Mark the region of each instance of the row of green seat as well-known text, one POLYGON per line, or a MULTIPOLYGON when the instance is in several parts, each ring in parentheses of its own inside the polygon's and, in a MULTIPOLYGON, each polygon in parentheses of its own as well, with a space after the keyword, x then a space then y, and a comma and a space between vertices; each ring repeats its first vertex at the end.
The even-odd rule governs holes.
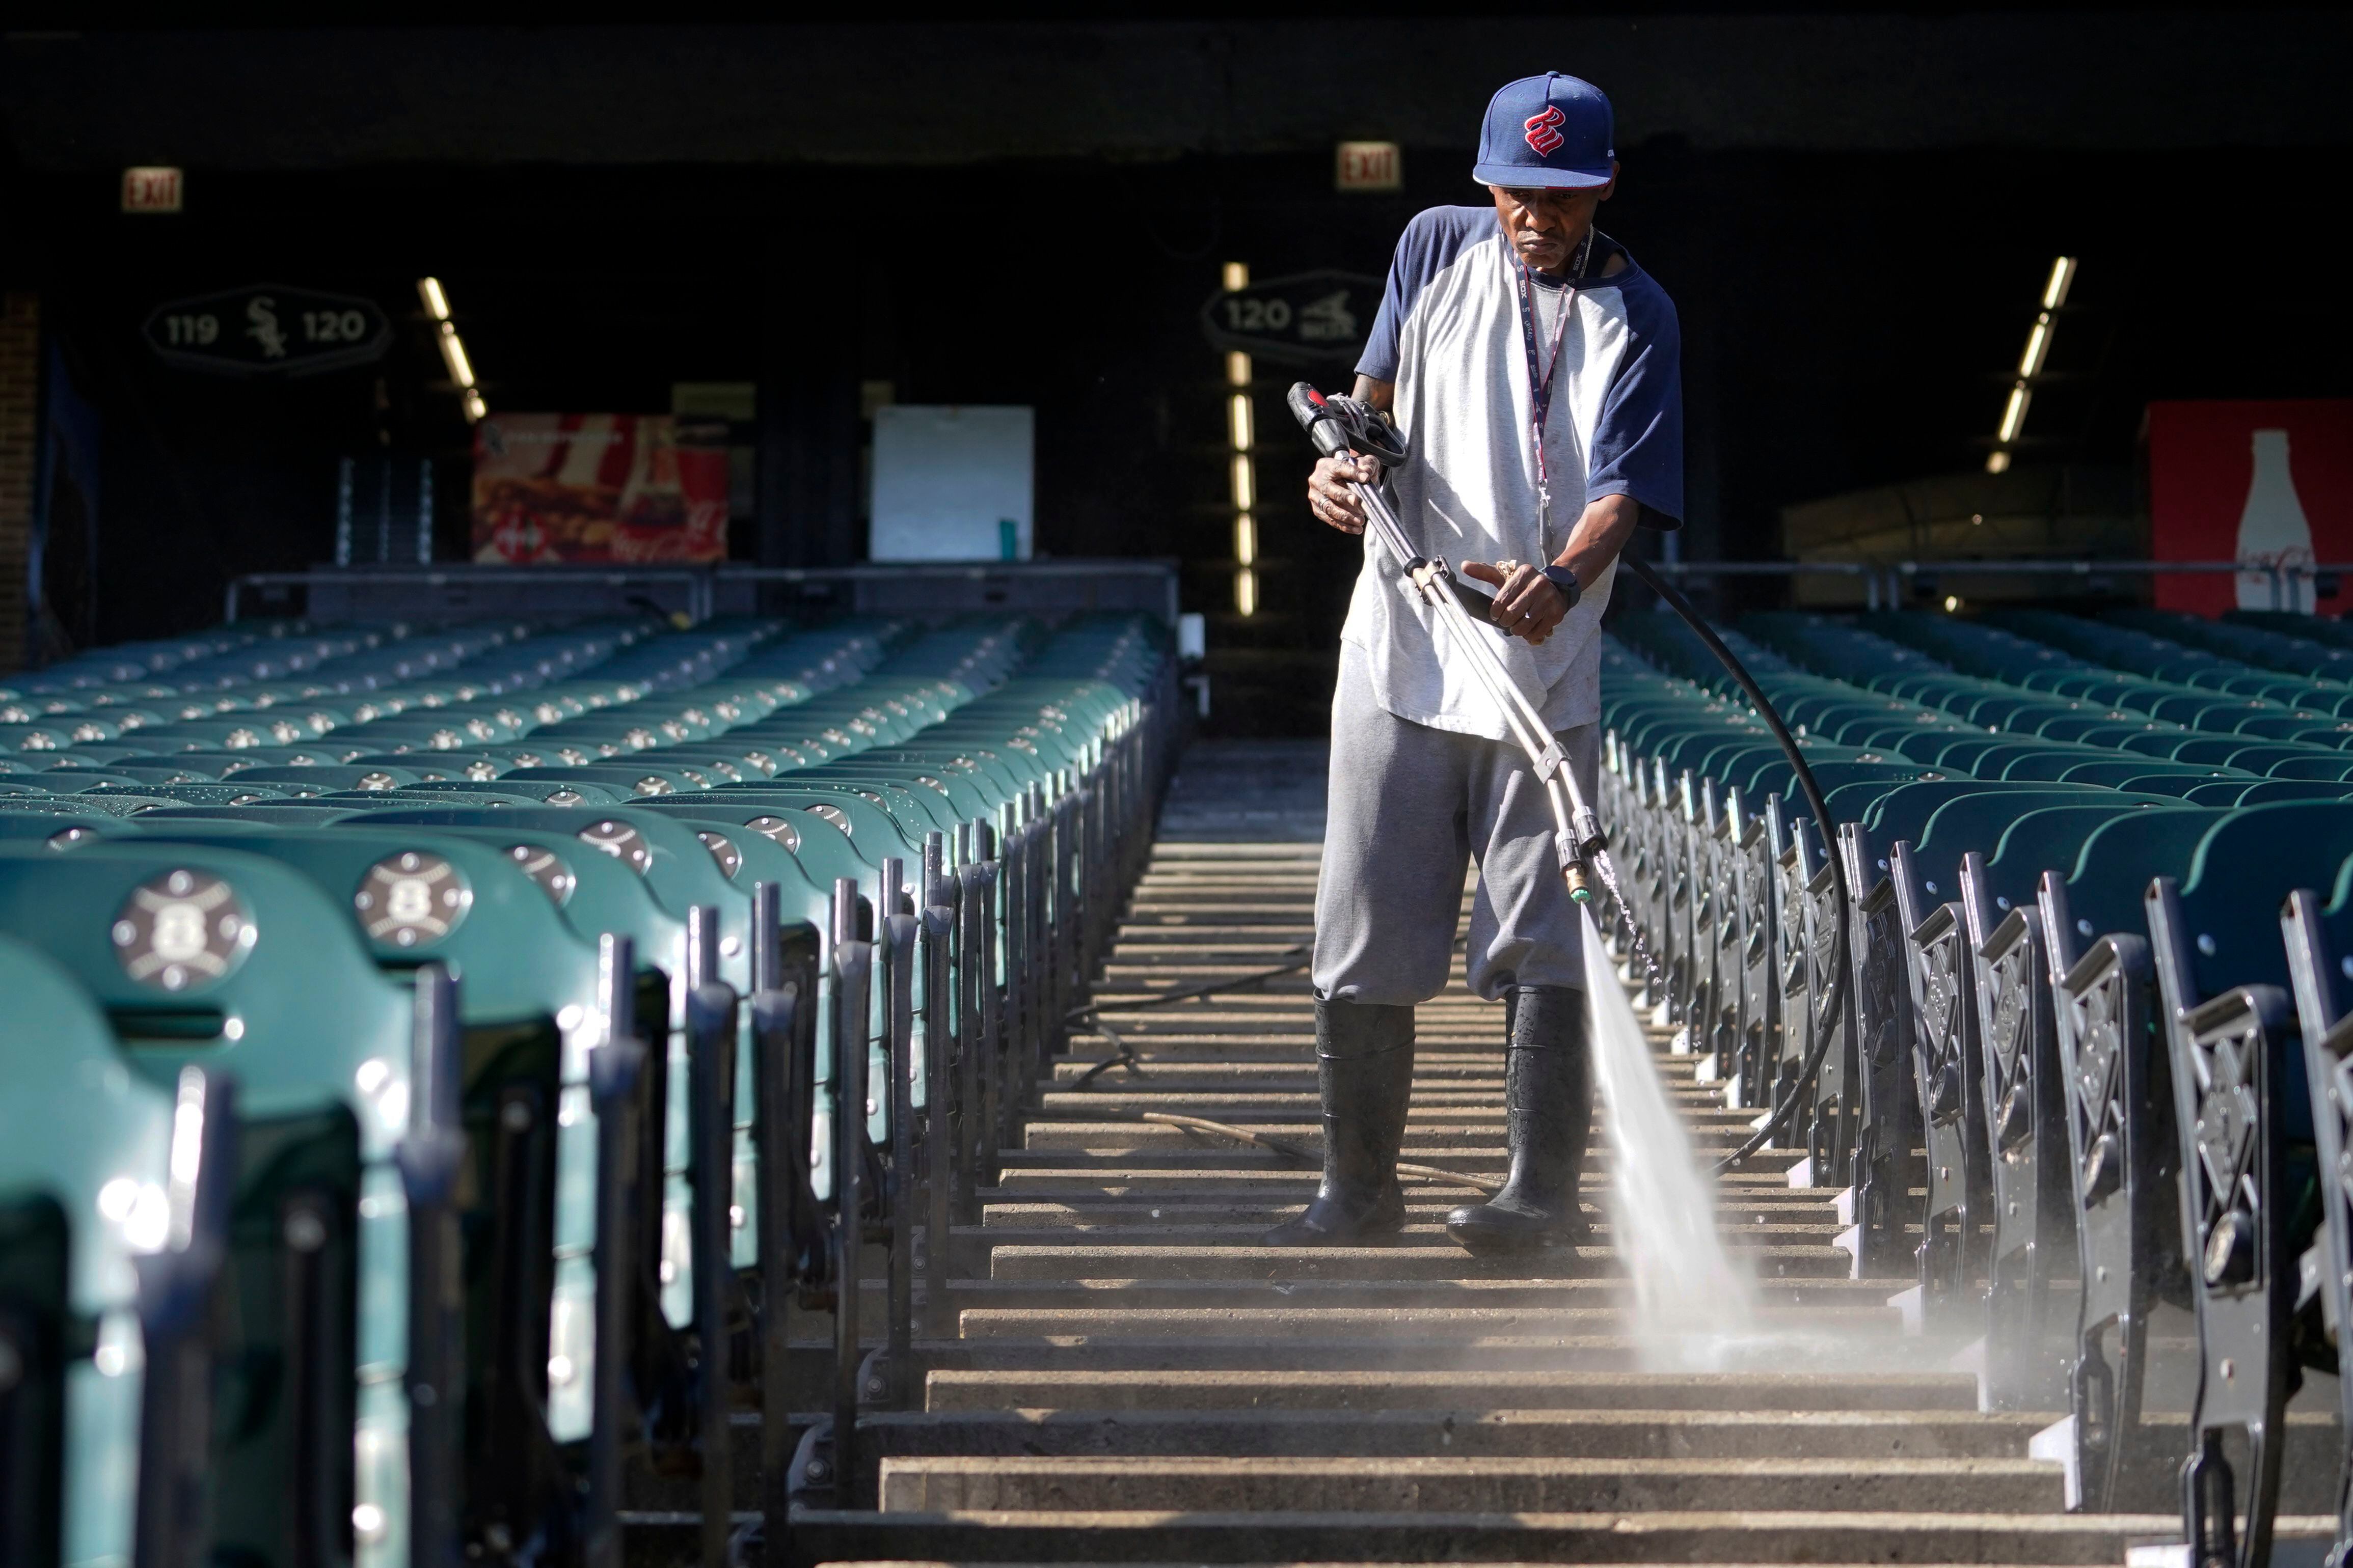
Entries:
MULTIPOLYGON (((2031 612, 1990 626, 1935 616, 1752 616, 1729 640, 1805 742, 1831 816, 1817 825, 1760 726, 1680 626, 1630 616, 1605 668, 1610 826, 1628 868, 1629 913, 1662 965, 1656 996, 1740 1095, 1790 1110, 1807 1180, 1849 1189, 1858 1273, 1912 1273, 1924 1318, 1983 1329, 1989 1398, 2026 1408, 2073 1400, 2073 1460, 2090 1507, 2121 1506, 2166 1444, 2139 1420, 2148 1307, 2168 1294, 2200 1307, 2204 1374, 2188 1524, 2195 1542, 2229 1530, 2221 1433, 2234 1426, 2257 1438, 2250 1486, 2266 1529, 2278 1474, 2262 1442, 2285 1389, 2300 1257, 2314 1242, 2309 1152, 2332 1101, 2305 1089, 2334 1079, 2334 1056, 2302 1059, 2288 991, 2297 994, 2306 1044, 2335 1037, 2334 973, 2353 949, 2353 802, 2331 682, 2288 677, 2138 628, 2031 612), (1849 911, 1843 1014, 1817 1016, 1831 984, 1841 876, 1849 911), (2170 1246, 2175 1169, 2185 1173, 2190 1269, 2170 1246), (2083 1295, 2079 1323, 2057 1322, 2052 1285, 2072 1273, 2083 1295), (2302 914, 2283 942, 2282 900, 2299 887, 2302 914)), ((2240 648, 2294 668, 2291 631, 2273 623, 2240 648)), ((2353 1282, 2307 1261, 2305 1272, 2341 1296, 2353 1282)), ((2316 637, 2306 667, 2327 669, 2329 644, 2316 637)), ((2348 1250, 2340 1194, 2330 1245, 2348 1250)))
MULTIPOLYGON (((893 1299, 909 1298, 914 1227, 927 1205, 950 1215, 981 1176, 1023 1070, 1052 1048, 1134 874, 1170 741, 1165 633, 1141 617, 1101 616, 1051 628, 1008 617, 935 627, 730 626, 636 636, 596 658, 591 686, 543 679, 528 695, 581 710, 530 715, 515 744, 596 748, 593 761, 534 763, 475 743, 278 763, 294 787, 120 783, 76 788, 69 767, 11 772, 0 833, 0 963, 23 961, 30 993, 73 995, 88 1048, 69 1059, 12 1030, 11 1074, 102 1074, 113 1098, 235 1097, 228 1228, 207 1244, 176 1216, 189 1211, 174 1155, 131 1117, 47 1116, 0 1160, 9 1249, 0 1264, 0 1331, 29 1373, 7 1397, 9 1429, 49 1441, 48 1469, 3 1525, 36 1562, 124 1560, 170 1497, 123 1506, 134 1458, 169 1436, 139 1414, 138 1347, 163 1333, 150 1279, 216 1245, 234 1304, 215 1381, 237 1411, 196 1453, 217 1550, 246 1563, 448 1561, 413 1537, 575 1556, 616 1518, 617 1473, 598 1454, 638 1431, 723 1480, 728 1322, 765 1300, 779 1336, 786 1301, 854 1288, 861 1225, 891 1240, 893 1299), (430 1205, 417 1136, 429 995, 444 991, 470 1155, 455 1185, 465 1364, 419 1395, 420 1240, 403 1218, 430 1205), (489 773, 318 789, 384 755, 489 773), (435 1463, 417 1434, 459 1444, 458 1504, 408 1486, 435 1463), (641 1028, 653 1051, 638 1082, 611 1067, 641 1028), (425 1414, 437 1397, 476 1413, 456 1436, 425 1414), (813 1171, 791 1128, 829 1129, 813 1171), (616 1130, 636 1121, 643 1152, 632 1166, 616 1130)), ((341 715, 322 738, 382 733, 391 716, 341 715)), ((216 742, 163 754, 211 761, 266 748, 216 742)), ((9 1120, 73 1096, 13 1100, 9 1120)))

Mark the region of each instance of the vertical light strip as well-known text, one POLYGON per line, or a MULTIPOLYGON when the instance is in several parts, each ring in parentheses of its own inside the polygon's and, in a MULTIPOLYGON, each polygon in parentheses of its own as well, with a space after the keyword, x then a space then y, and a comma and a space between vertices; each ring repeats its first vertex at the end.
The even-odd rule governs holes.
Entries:
MULTIPOLYGON (((1230 497, 1233 512, 1235 613, 1246 618, 1255 614, 1259 599, 1257 572, 1258 545, 1255 523, 1254 407, 1250 393, 1254 372, 1249 353, 1229 351, 1226 357, 1226 380, 1230 390, 1228 401, 1230 497)), ((1231 260, 1223 265, 1221 281, 1227 292, 1238 291, 1250 286, 1249 264, 1231 260)))
POLYGON ((2043 372, 2055 331, 2055 313, 2063 307, 2078 266, 2077 258, 2063 256, 2055 258, 2042 292, 2040 309, 2033 323, 1998 428, 1995 449, 1987 457, 1985 468, 1989 474, 2002 474, 2011 466, 2014 447, 2021 435, 2031 402, 2033 383, 2043 372))
POLYGON ((2025 384, 2021 381, 2011 389, 1998 434, 1998 439, 2004 444, 2013 442, 2021 431, 2030 401, 2031 395, 2025 384))
POLYGON ((2042 302, 2043 310, 2058 310, 2063 305, 2078 264, 2077 258, 2063 256, 2054 260, 2042 302))
POLYGON ((437 342, 451 381, 459 393, 463 413, 470 423, 480 421, 488 412, 467 353, 451 318, 452 314, 445 292, 436 277, 418 279, 417 289, 421 303, 435 325, 437 342))

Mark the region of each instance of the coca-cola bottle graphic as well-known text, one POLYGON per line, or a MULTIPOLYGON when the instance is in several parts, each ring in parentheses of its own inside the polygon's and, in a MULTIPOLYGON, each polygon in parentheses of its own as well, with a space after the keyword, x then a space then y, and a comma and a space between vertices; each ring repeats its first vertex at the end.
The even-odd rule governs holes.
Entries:
POLYGON ((2315 584, 2309 571, 2315 561, 2310 528, 2295 490, 2290 467, 2288 432, 2281 429, 2256 429, 2253 434, 2253 474, 2239 525, 2234 559, 2243 565, 2265 568, 2260 571, 2242 571, 2236 577, 2238 607, 2253 609, 2291 608, 2305 613, 2313 613, 2315 584), (2293 574, 2274 574, 2273 568, 2301 568, 2293 574))

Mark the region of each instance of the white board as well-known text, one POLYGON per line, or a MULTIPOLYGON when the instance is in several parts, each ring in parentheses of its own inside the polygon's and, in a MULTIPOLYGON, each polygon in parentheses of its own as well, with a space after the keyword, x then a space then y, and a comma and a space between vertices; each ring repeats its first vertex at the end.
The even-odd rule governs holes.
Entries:
POLYGON ((892 405, 876 410, 870 556, 872 561, 975 561, 1030 558, 1032 546, 1034 410, 1030 407, 892 405), (1004 548, 1009 521, 1012 550, 1004 548))

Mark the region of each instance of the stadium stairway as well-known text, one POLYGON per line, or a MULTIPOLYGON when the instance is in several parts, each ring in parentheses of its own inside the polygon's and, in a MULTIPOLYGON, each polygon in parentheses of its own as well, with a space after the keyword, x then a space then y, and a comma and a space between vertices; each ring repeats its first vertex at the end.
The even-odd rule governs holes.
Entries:
MULTIPOLYGON (((1310 937, 1319 844, 1248 831, 1312 826, 1270 805, 1303 793, 1256 747, 1191 752, 1172 789, 1172 822, 1121 921, 1092 1016, 1039 1087, 1027 1132, 955 1239, 955 1337, 923 1349, 931 1366, 908 1409, 867 1417, 871 1472, 857 1507, 797 1512, 791 1559, 1056 1562, 1526 1561, 2123 1563, 2127 1543, 2178 1533, 2173 1516, 2066 1513, 2061 1465, 2028 1453, 2052 1410, 1980 1411, 1978 1378, 1945 1366, 1956 1345, 1907 1334, 1886 1280, 1852 1279, 1833 1194, 1788 1184, 1798 1151, 1770 1151, 1722 1183, 1718 1220, 1725 1241, 1760 1281, 1758 1339, 1676 1351, 1639 1337, 1612 1252, 1606 1190, 1616 1154, 1598 1145, 1586 1181, 1598 1246, 1534 1264, 1474 1260, 1442 1235, 1441 1214, 1476 1192, 1435 1182, 1409 1187, 1409 1228, 1394 1244, 1315 1251, 1266 1248, 1258 1237, 1313 1193, 1314 1171, 1233 1139, 1128 1120, 1145 1110, 1207 1119, 1310 1144, 1317 1139, 1312 994, 1296 970, 1170 1005, 1166 997, 1294 964, 1310 937), (1174 802, 1219 802, 1180 824, 1174 802)), ((1501 1012, 1458 984, 1420 1011, 1408 1161, 1501 1177, 1501 1012)), ((1701 1150, 1723 1152, 1748 1126, 1662 1025, 1649 1030, 1660 1072, 1701 1150)), ((1319 780, 1321 757, 1309 748, 1292 772, 1319 780)))

